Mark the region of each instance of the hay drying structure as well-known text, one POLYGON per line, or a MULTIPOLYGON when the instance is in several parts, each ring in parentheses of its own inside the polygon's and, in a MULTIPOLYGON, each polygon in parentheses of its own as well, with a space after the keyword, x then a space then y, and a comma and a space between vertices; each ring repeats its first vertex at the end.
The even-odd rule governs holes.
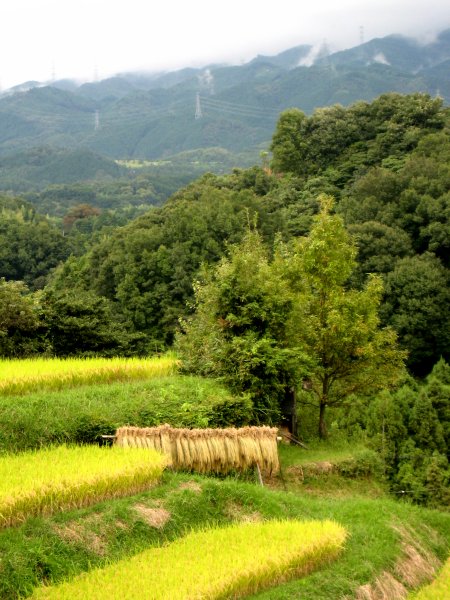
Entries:
POLYGON ((158 427, 145 428, 133 427, 121 427, 116 432, 116 444, 125 447, 139 447, 153 449, 165 453, 169 458, 169 464, 176 469, 190 470, 202 473, 210 472, 227 473, 233 470, 245 470, 251 467, 258 466, 263 471, 270 474, 278 472, 279 466, 277 443, 277 429, 265 426, 261 427, 228 428, 222 429, 189 429, 173 428, 168 425, 162 425, 158 427))

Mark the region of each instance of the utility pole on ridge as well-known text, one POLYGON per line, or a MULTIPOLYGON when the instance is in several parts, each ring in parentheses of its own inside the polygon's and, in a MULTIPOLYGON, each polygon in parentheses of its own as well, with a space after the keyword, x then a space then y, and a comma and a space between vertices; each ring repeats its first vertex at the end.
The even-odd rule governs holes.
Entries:
POLYGON ((202 118, 203 117, 202 113, 200 97, 200 95, 197 91, 196 98, 196 102, 195 119, 197 120, 202 118))

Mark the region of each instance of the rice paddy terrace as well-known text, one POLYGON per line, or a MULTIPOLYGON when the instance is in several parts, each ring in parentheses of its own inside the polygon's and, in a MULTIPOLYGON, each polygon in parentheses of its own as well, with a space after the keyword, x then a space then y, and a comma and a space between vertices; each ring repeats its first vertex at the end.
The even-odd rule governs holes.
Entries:
MULTIPOLYGON (((177 375, 175 358, 146 361, 0 361, 0 598, 141 598, 144 586, 148 597, 169 599, 246 597, 264 599, 403 598, 436 578, 450 551, 450 514, 423 509, 386 497, 382 482, 373 480, 370 474, 356 476, 347 468, 355 453, 351 448, 327 456, 298 448, 283 448, 280 454, 281 469, 273 468, 273 448, 264 451, 265 438, 248 428, 239 434, 213 433, 231 407, 244 419, 246 404, 213 382, 177 375), (122 428, 122 444, 98 448, 99 435, 122 428), (253 457, 243 469, 237 469, 239 451, 253 457), (153 449, 164 438, 173 450, 160 453, 153 449), (259 486, 254 464, 262 467, 265 487, 259 486), (222 468, 228 455, 234 459, 233 469, 222 468), (327 457, 336 468, 321 468, 327 457)), ((446 565, 428 593, 425 587, 419 598, 448 598, 448 569, 446 565)))

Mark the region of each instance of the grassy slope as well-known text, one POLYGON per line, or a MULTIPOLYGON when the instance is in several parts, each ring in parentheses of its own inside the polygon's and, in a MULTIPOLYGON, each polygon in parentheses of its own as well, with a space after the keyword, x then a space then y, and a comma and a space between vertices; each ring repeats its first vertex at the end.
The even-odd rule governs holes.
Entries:
POLYGON ((117 427, 127 424, 139 426, 152 426, 167 422, 174 426, 207 426, 211 418, 213 407, 231 398, 229 392, 213 381, 196 377, 172 376, 140 382, 85 386, 58 392, 38 392, 24 396, 7 396, 0 399, 0 452, 30 449, 51 443, 72 442, 90 442, 98 434, 112 434, 117 427))
POLYGON ((57 581, 94 567, 132 555, 152 545, 174 539, 188 531, 209 524, 224 524, 234 520, 255 520, 269 518, 333 519, 348 529, 350 535, 345 552, 337 562, 316 574, 281 586, 274 591, 258 594, 257 598, 297 598, 301 590, 302 597, 316 600, 334 598, 353 593, 358 586, 372 580, 379 573, 392 567, 400 553, 401 539, 392 526, 400 524, 413 530, 423 545, 443 560, 449 551, 450 529, 450 515, 417 508, 387 499, 372 500, 359 498, 333 499, 273 491, 240 481, 211 479, 167 472, 163 477, 162 484, 150 491, 137 496, 105 502, 89 509, 68 512, 49 518, 34 518, 20 528, 0 531, 0 598, 13 598, 18 593, 29 594, 34 586, 42 582, 57 581))

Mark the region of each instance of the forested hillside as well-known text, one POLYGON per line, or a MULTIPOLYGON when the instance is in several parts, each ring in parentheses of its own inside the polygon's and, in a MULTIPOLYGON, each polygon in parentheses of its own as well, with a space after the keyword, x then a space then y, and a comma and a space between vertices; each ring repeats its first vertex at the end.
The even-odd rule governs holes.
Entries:
POLYGON ((6 196, 1 199, 0 314, 0 354, 5 357, 35 356, 146 355, 176 346, 186 371, 220 379, 236 396, 225 417, 243 423, 280 422, 281 417, 306 440, 318 434, 365 440, 382 462, 377 462, 369 449, 357 465, 364 472, 381 472, 393 493, 405 493, 414 501, 435 506, 448 505, 448 376, 450 317, 449 254, 450 151, 449 110, 431 96, 387 94, 372 102, 318 109, 310 117, 297 108, 281 113, 272 140, 273 159, 263 154, 263 165, 219 175, 207 174, 175 193, 169 200, 127 223, 127 219, 147 208, 135 201, 151 191, 143 177, 141 189, 114 182, 92 185, 57 186, 28 197, 56 215, 44 218, 25 199, 6 196), (428 376, 421 384, 411 378, 428 376))
MULTIPOLYGON (((220 147, 234 153, 251 151, 254 157, 271 136, 280 111, 296 105, 309 114, 317 107, 340 103, 346 106, 358 100, 371 100, 385 92, 411 93, 419 91, 442 96, 446 102, 450 101, 450 91, 448 87, 450 50, 449 33, 445 30, 433 43, 422 45, 411 39, 395 36, 372 40, 349 50, 330 55, 325 48, 298 46, 273 57, 259 56, 249 63, 239 66, 212 65, 203 69, 186 69, 173 73, 154 75, 122 75, 106 80, 77 86, 66 81, 56 82, 43 87, 32 82, 0 96, 0 155, 9 156, 36 146, 48 145, 58 148, 84 148, 115 159, 136 158, 158 159, 184 151, 202 148, 220 147), (197 93, 201 104, 195 105, 197 93)), ((80 178, 100 172, 111 174, 111 166, 97 158, 97 170, 80 170, 80 178)), ((48 177, 48 169, 43 169, 42 178, 48 177)), ((244 166, 236 156, 235 166, 244 166)), ((0 170, 0 185, 5 186, 0 170)))
POLYGON ((391 324, 398 332, 403 346, 409 350, 409 365, 418 373, 427 373, 441 355, 448 356, 449 339, 448 284, 449 237, 449 152, 448 111, 442 108, 441 101, 420 95, 406 96, 386 95, 371 103, 358 103, 348 108, 334 107, 317 111, 309 118, 297 109, 282 114, 273 138, 273 170, 256 167, 223 176, 207 175, 177 193, 163 207, 155 209, 100 241, 84 257, 71 259, 55 273, 51 286, 53 293, 63 294, 67 288, 92 292, 112 302, 132 330, 145 336, 151 347, 171 345, 180 315, 185 315, 193 293, 192 283, 202 263, 215 263, 224 253, 228 244, 239 241, 254 218, 268 245, 277 234, 286 239, 307 234, 317 207, 317 196, 324 192, 336 197, 336 209, 358 244, 358 266, 352 277, 353 285, 361 286, 368 272, 381 273, 385 283, 385 295, 381 311, 383 322, 391 324))

